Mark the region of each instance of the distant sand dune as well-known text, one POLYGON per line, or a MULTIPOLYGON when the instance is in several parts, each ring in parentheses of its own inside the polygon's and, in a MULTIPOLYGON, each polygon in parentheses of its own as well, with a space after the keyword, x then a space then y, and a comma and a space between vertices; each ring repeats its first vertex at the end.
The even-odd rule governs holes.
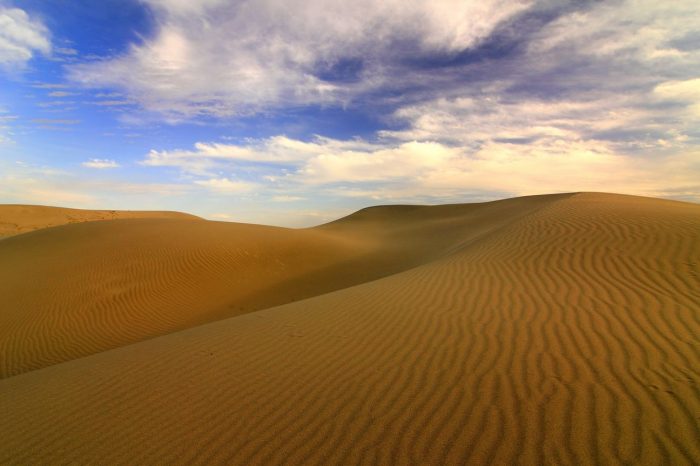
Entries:
MULTIPOLYGON (((0 463, 201 464, 700 464, 700 205, 628 196, 585 193, 573 195, 542 196, 463 206, 372 208, 316 229, 271 231, 261 244, 284 235, 269 257, 286 257, 291 234, 315 234, 329 243, 313 242, 339 255, 323 264, 355 263, 360 273, 355 286, 226 319, 0 380, 0 463)), ((58 327, 68 328, 64 335, 82 336, 51 309, 38 307, 34 317, 13 316, 12 331, 3 335, 6 375, 33 368, 21 363, 58 327)), ((26 277, 41 276, 52 259, 44 243, 65 251, 75 236, 99 238, 97 224, 83 224, 32 233, 0 241, 0 262, 16 249, 48 262, 19 271, 26 277)), ((182 312, 159 307, 143 289, 121 305, 143 301, 138 313, 119 314, 116 304, 106 314, 122 316, 94 338, 111 338, 110 346, 124 344, 149 325, 140 321, 156 307, 161 319, 177 319, 182 312)), ((167 268, 187 275, 218 254, 198 250, 170 266, 147 268, 164 279, 150 279, 166 299, 186 282, 168 279, 167 268)), ((157 243, 144 242, 145 231, 163 231, 151 221, 111 222, 127 235, 142 227, 138 244, 150 244, 140 255, 149 255, 157 243)), ((71 317, 92 332, 104 324, 86 308, 71 317)), ((164 241, 163 249, 194 248, 185 238, 206 234, 198 231, 164 241)), ((224 231, 259 227, 189 222, 212 230, 212 242, 224 231)), ((58 304, 76 287, 67 279, 48 292, 58 304)), ((186 288, 172 303, 197 293, 206 302, 211 289, 186 288)), ((97 282, 108 283, 100 262, 89 263, 97 282)), ((224 270, 235 256, 230 252, 209 268, 224 270)), ((339 271, 334 286, 353 281, 339 271)), ((236 270, 263 266, 252 260, 236 270)), ((37 359, 51 365, 51 351, 37 359)), ((222 238, 219 252, 232 250, 222 238)), ((293 259, 287 264, 321 263, 293 259)), ((27 299, 28 288, 13 299, 27 299)), ((72 354, 61 349, 61 360, 72 354)))
POLYGON ((0 241, 0 294, 6 307, 0 318, 1 376, 7 376, 87 355, 207 322, 303 298, 341 287, 346 283, 335 285, 332 267, 363 250, 366 244, 337 240, 328 234, 260 226, 173 219, 138 219, 68 225, 17 236, 0 241), (308 284, 305 289, 285 287, 284 282, 322 269, 327 280, 308 284), (272 285, 280 288, 273 292, 263 292, 272 285))
POLYGON ((199 217, 178 212, 158 211, 131 211, 109 210, 89 210, 30 205, 0 205, 0 238, 45 228, 73 223, 131 218, 185 218, 196 219, 199 217))

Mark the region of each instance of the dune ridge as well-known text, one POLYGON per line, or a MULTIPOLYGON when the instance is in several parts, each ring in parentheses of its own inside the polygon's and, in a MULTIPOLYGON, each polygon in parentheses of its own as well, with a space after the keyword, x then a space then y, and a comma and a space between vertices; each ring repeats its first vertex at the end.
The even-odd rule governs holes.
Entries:
POLYGON ((179 212, 165 211, 135 211, 113 210, 92 210, 33 205, 5 204, 0 206, 0 238, 7 237, 40 229, 67 224, 96 221, 132 218, 167 218, 200 219, 193 215, 179 212))
POLYGON ((630 196, 584 193, 556 197, 520 198, 512 210, 499 203, 487 213, 475 206, 443 210, 432 219, 409 208, 389 208, 392 214, 369 210, 310 231, 355 242, 365 230, 379 245, 394 242, 406 232, 405 248, 392 253, 406 257, 405 268, 322 295, 233 317, 0 380, 1 462, 9 464, 65 463, 156 464, 700 464, 700 389, 700 205, 630 196))

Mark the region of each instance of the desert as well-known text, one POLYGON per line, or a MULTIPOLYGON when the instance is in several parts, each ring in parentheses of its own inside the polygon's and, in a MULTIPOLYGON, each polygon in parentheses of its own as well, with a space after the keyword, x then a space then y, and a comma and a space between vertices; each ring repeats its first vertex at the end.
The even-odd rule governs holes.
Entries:
POLYGON ((372 207, 319 227, 298 230, 181 218, 123 219, 50 227, 0 240, 2 381, 2 443, 0 461, 4 464, 91 463, 114 464, 692 464, 698 463, 698 336, 700 332, 700 207, 696 204, 602 193, 576 193, 526 197, 466 205, 372 207))
POLYGON ((696 0, 565 1, 561 0, 0 0, 0 466, 56 465, 411 466, 700 466, 700 2, 696 0))

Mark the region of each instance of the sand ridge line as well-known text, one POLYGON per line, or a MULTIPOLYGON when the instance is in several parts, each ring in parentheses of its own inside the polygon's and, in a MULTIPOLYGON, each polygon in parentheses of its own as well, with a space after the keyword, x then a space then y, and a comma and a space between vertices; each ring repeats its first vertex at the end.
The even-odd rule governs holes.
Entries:
POLYGON ((102 221, 131 218, 175 218, 195 220, 201 220, 200 218, 190 214, 170 211, 136 211, 114 210, 98 210, 76 209, 36 205, 0 204, 0 239, 41 229, 69 224, 96 221, 102 221))

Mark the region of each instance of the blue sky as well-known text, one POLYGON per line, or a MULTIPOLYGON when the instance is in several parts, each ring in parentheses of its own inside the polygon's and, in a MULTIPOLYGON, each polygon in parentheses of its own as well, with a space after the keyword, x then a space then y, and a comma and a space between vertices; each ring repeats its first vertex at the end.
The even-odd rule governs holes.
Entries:
POLYGON ((181 210, 216 219, 295 226, 318 224, 371 204, 473 202, 520 195, 573 191, 608 191, 700 201, 700 8, 696 2, 511 0, 376 1, 110 0, 0 0, 0 202, 57 205, 84 208, 181 210))

